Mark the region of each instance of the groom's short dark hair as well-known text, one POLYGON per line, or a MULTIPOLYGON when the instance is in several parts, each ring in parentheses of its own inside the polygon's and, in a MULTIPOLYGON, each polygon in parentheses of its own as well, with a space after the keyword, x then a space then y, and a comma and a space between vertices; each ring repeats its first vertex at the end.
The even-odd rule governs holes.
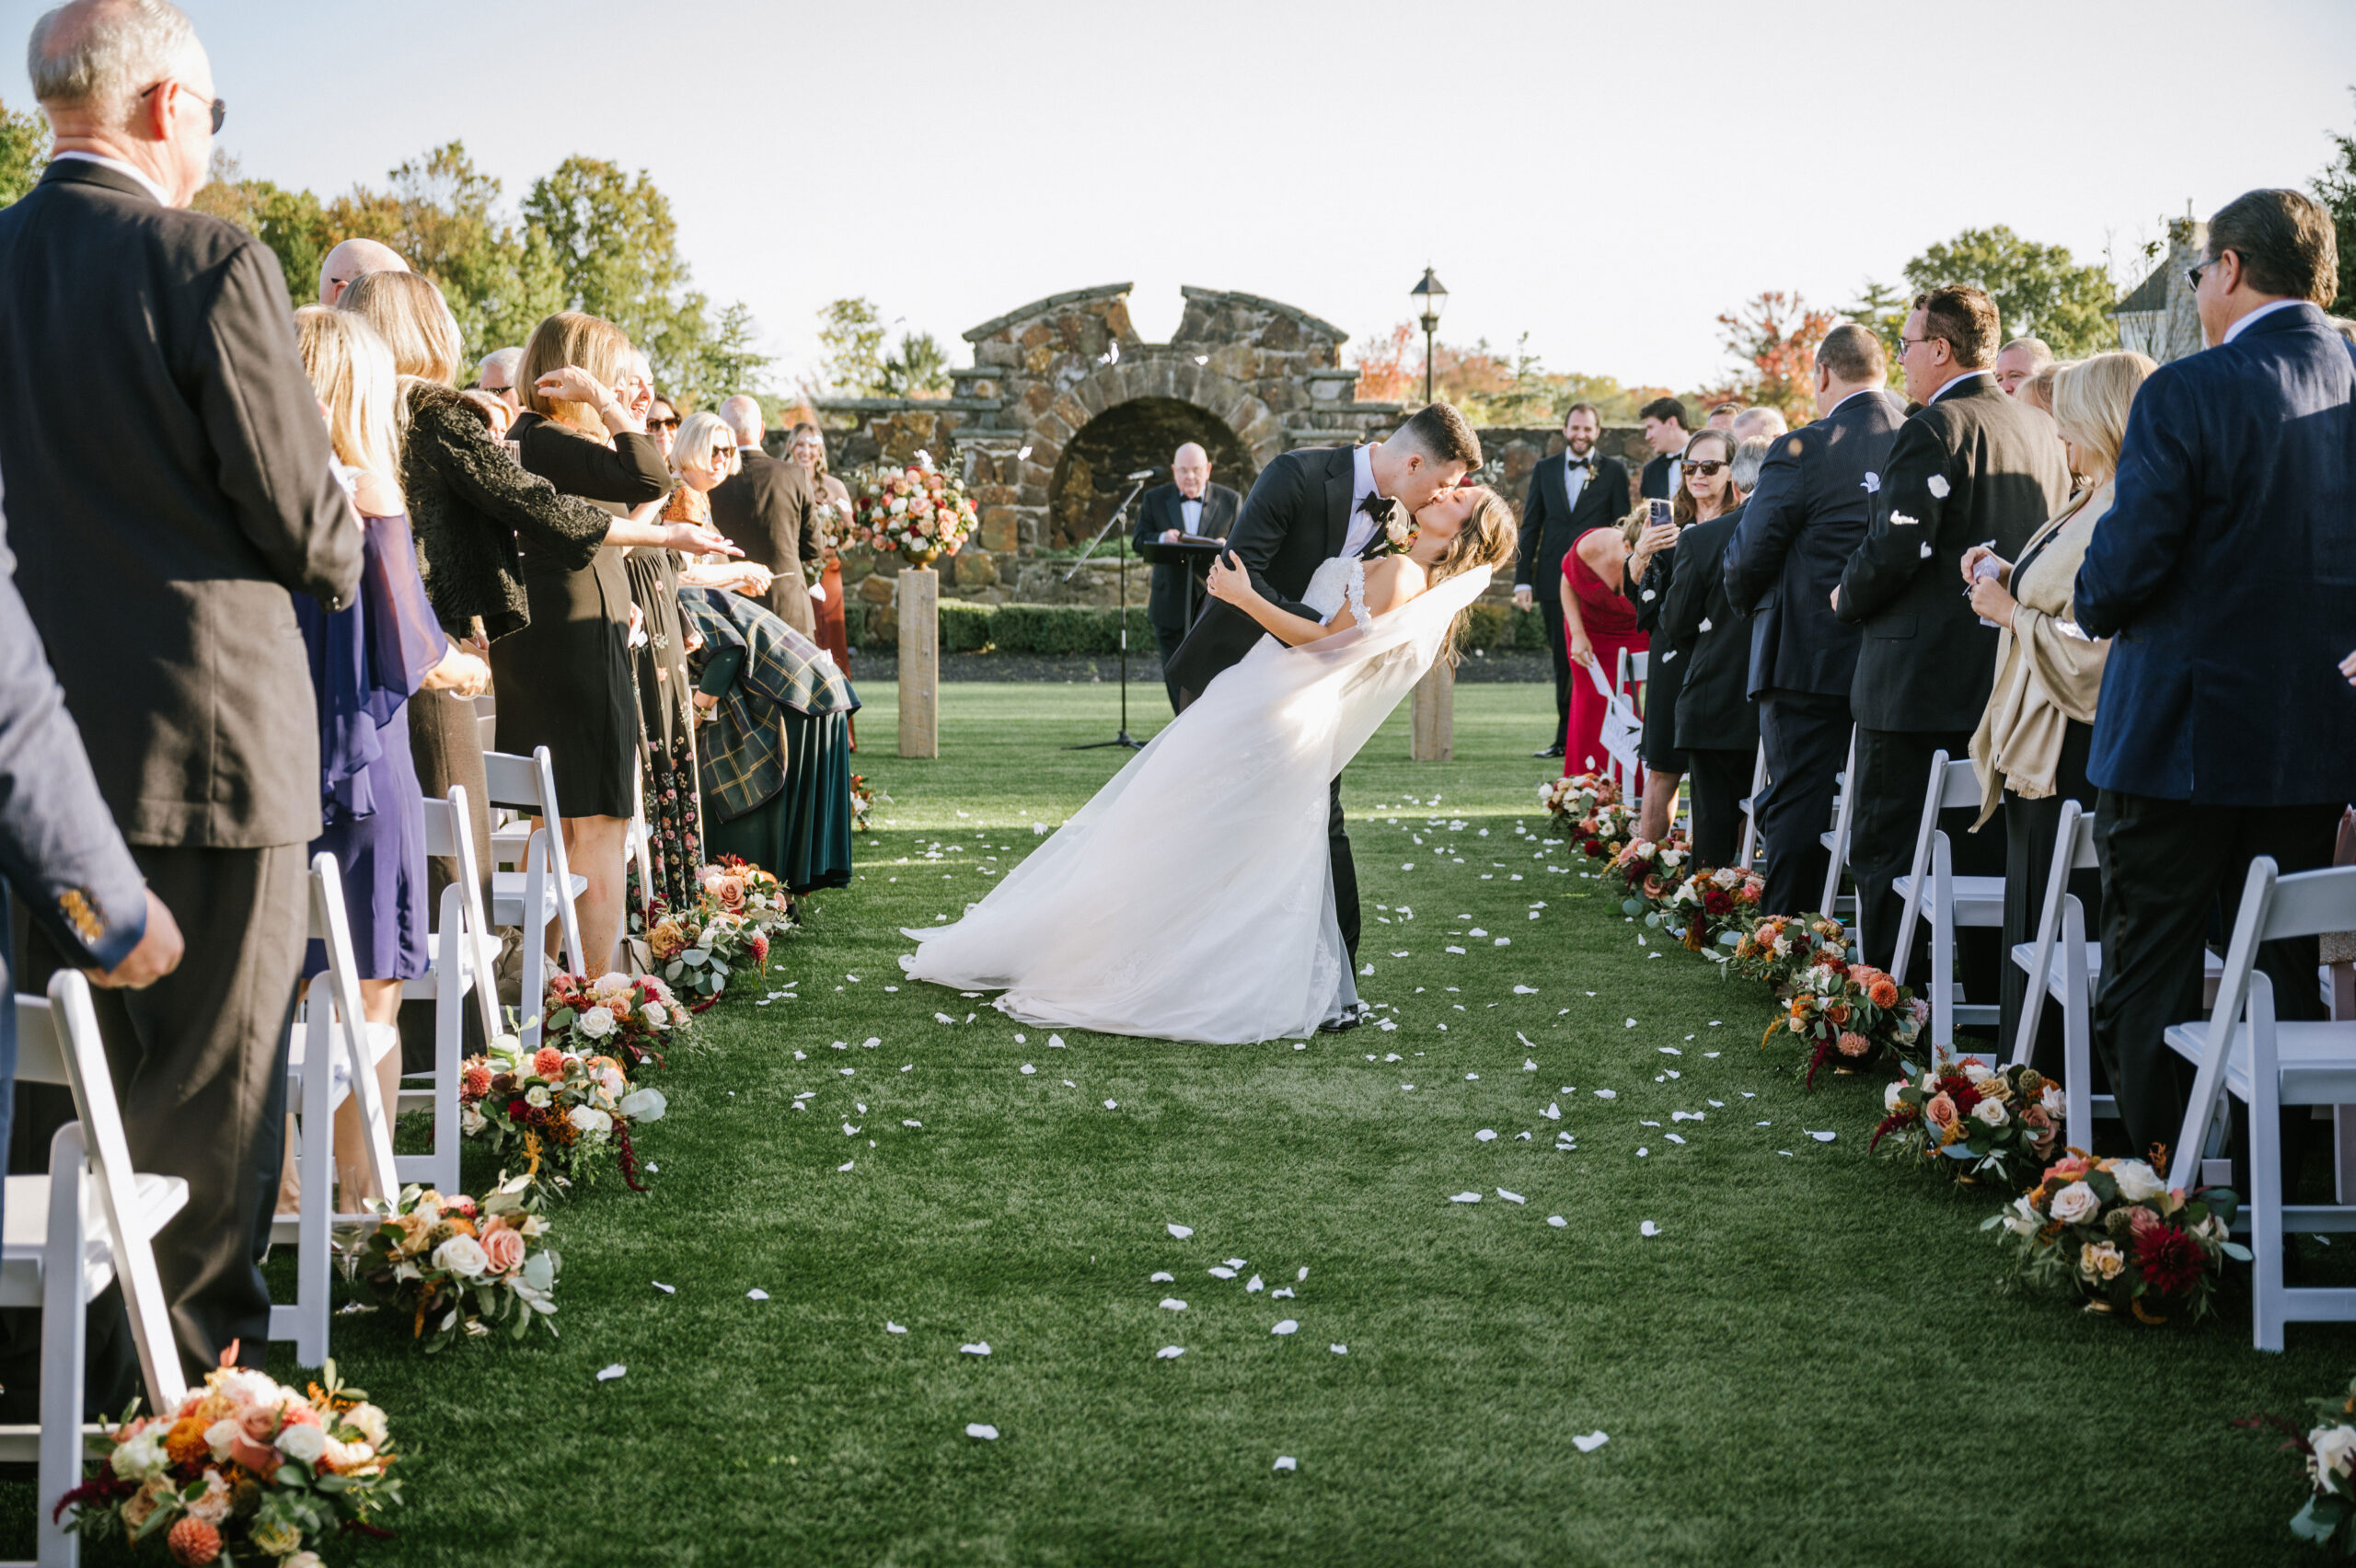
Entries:
POLYGON ((1477 469, 1484 463, 1480 440, 1457 409, 1444 401, 1435 401, 1414 414, 1400 430, 1399 435, 1442 465, 1461 461, 1470 469, 1477 469))

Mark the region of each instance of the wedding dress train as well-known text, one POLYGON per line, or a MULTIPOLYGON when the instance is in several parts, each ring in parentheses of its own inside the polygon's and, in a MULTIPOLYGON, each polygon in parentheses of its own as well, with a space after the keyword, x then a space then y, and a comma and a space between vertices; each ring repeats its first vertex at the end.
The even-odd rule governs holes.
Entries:
POLYGON ((910 977, 964 990, 1002 990, 997 1007, 1024 1021, 1202 1043, 1243 1043, 1311 1033, 1333 1010, 1350 977, 1334 909, 1327 831, 1330 784, 1431 663, 1455 617, 1490 581, 1486 566, 1454 576, 1378 618, 1365 613, 1363 562, 1341 557, 1320 567, 1302 600, 1330 621, 1346 596, 1356 622, 1347 632, 1295 649, 1266 636, 1135 756, 1069 821, 953 925, 904 931, 919 948, 900 963, 910 977))

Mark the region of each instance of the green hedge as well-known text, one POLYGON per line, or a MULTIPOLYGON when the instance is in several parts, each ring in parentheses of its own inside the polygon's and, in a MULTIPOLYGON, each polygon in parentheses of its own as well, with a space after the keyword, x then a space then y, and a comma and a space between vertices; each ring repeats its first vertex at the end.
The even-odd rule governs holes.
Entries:
POLYGON ((1523 612, 1504 605, 1477 604, 1472 606, 1460 645, 1466 650, 1482 649, 1492 651, 1543 649, 1545 640, 1543 620, 1536 611, 1523 612))
POLYGON ((938 605, 941 651, 944 653, 969 653, 982 651, 991 640, 996 606, 943 598, 938 605))

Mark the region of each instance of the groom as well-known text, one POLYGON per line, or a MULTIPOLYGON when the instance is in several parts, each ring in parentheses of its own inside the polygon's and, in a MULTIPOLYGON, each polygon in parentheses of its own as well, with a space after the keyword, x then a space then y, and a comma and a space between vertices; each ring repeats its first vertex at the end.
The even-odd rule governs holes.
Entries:
MULTIPOLYGON (((1230 535, 1230 556, 1248 571, 1257 592, 1288 612, 1316 621, 1325 617, 1299 601, 1316 570, 1331 558, 1363 553, 1395 507, 1412 514, 1440 490, 1457 485, 1483 461, 1478 437, 1453 406, 1437 401, 1421 409, 1386 440, 1361 446, 1309 448, 1280 454, 1258 475, 1230 535)), ((1263 630, 1249 617, 1228 604, 1208 605, 1170 661, 1167 673, 1181 711, 1259 640, 1263 630)), ((1354 867, 1335 778, 1328 823, 1337 923, 1355 971, 1360 923, 1354 867)), ((1359 1020, 1354 1009, 1327 1025, 1349 1028, 1359 1020)))

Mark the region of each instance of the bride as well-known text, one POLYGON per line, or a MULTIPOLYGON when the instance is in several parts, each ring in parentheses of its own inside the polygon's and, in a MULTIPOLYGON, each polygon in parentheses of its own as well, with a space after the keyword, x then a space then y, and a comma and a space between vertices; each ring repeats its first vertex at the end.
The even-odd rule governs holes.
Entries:
POLYGON ((963 990, 1002 989, 997 1007, 1023 1021, 1194 1042, 1242 1043, 1307 1034, 1356 996, 1334 913, 1326 826, 1331 782, 1445 649, 1451 658, 1454 627, 1517 543, 1510 510, 1492 490, 1462 487, 1444 490, 1414 515, 1415 536, 1405 551, 1369 561, 1338 556, 1318 568, 1301 602, 1325 617, 1314 622, 1271 605, 1225 557, 1212 567, 1211 594, 1248 615, 1269 633, 1164 729, 1060 829, 953 925, 905 931, 920 948, 900 963, 911 977, 963 990))

